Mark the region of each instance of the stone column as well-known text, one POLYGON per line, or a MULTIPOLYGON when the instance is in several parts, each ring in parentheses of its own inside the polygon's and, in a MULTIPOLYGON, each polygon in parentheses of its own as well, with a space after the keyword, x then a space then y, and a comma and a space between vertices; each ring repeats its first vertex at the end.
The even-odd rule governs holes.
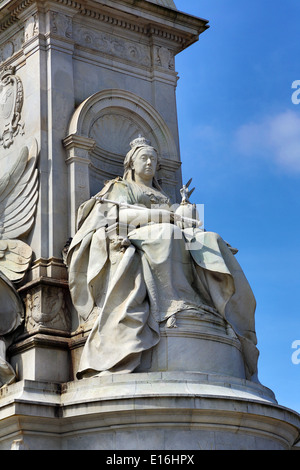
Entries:
POLYGON ((90 198, 89 171, 90 162, 89 155, 97 143, 94 140, 86 137, 75 135, 70 135, 64 139, 64 145, 67 151, 67 155, 66 162, 68 166, 69 174, 69 206, 68 210, 69 218, 69 231, 70 237, 73 237, 76 231, 76 214, 78 209, 81 204, 90 198))
POLYGON ((69 236, 68 215, 69 205, 68 190, 68 170, 65 160, 65 151, 62 141, 67 133, 68 122, 74 110, 75 104, 73 80, 73 60, 74 44, 72 38, 72 20, 77 11, 58 2, 27 1, 15 6, 14 19, 23 35, 19 45, 20 49, 9 60, 14 62, 24 90, 24 103, 22 114, 24 125, 24 134, 15 139, 10 152, 17 151, 29 137, 37 139, 39 153, 39 197, 33 230, 28 235, 28 240, 33 250, 33 258, 31 267, 19 290, 25 306, 25 324, 22 333, 8 352, 10 360, 20 379, 65 381, 70 379, 69 368, 68 336, 71 329, 71 321, 66 267, 63 262, 62 251, 69 236))

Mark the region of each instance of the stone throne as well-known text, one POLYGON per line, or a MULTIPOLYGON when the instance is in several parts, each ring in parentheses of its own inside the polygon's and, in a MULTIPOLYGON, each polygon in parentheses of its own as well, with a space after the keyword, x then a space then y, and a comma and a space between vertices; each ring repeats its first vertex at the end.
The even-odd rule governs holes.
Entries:
POLYGON ((141 366, 132 373, 112 375, 76 380, 79 360, 93 323, 79 324, 69 294, 68 277, 62 254, 67 239, 75 237, 78 207, 101 189, 105 181, 122 175, 122 167, 128 144, 137 134, 143 134, 157 149, 160 156, 159 183, 172 200, 180 203, 181 169, 175 94, 178 77, 175 68, 175 56, 196 41, 207 28, 207 21, 178 11, 172 0, 88 0, 76 2, 65 0, 5 0, 0 7, 0 68, 12 67, 19 92, 13 122, 5 117, 6 128, 0 125, 2 141, 0 149, 1 162, 10 162, 29 141, 36 141, 39 190, 33 225, 22 236, 33 252, 26 276, 17 287, 17 293, 23 304, 25 316, 21 332, 8 348, 8 359, 17 376, 16 381, 2 386, 0 404, 0 448, 56 449, 160 449, 289 449, 299 436, 299 415, 277 404, 273 393, 258 382, 246 378, 240 343, 222 319, 204 314, 199 318, 194 315, 177 315, 177 328, 160 327, 161 342, 142 356, 141 366))

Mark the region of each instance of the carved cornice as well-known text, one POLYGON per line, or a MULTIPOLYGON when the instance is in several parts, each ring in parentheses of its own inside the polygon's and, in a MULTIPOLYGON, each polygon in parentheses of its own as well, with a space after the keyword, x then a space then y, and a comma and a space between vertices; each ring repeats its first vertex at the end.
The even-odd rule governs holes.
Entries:
POLYGON ((75 134, 71 134, 64 139, 63 143, 66 149, 69 150, 75 148, 80 148, 89 151, 93 150, 96 144, 94 140, 93 139, 75 134))
POLYGON ((83 164, 90 165, 90 161, 88 157, 89 153, 95 148, 96 142, 92 139, 86 137, 72 134, 66 137, 63 141, 63 145, 68 151, 68 155, 66 159, 67 166, 73 163, 79 163, 83 164))
MULTIPOLYGON (((141 0, 140 4, 140 8, 148 12, 147 19, 142 17, 142 21, 136 21, 136 13, 134 16, 132 11, 125 11, 124 5, 129 5, 134 8, 134 2, 128 0, 117 2, 110 7, 97 2, 90 4, 86 1, 62 0, 51 0, 47 2, 44 0, 19 0, 9 7, 9 3, 0 10, 0 32, 5 30, 18 21, 20 14, 27 8, 33 4, 42 5, 49 7, 50 3, 64 6, 74 10, 80 15, 100 21, 109 25, 147 36, 159 38, 174 43, 181 50, 197 40, 199 35, 207 28, 207 21, 192 17, 179 12, 173 13, 172 21, 169 25, 162 23, 160 18, 155 8, 156 15, 152 15, 153 4, 141 0), (147 3, 147 11, 145 6, 147 3)), ((161 7, 161 11, 166 10, 161 7)), ((166 20, 165 16, 162 20, 166 20)))
MULTIPOLYGON (((14 3, 15 7, 10 8, 6 15, 5 14, 5 9, 4 12, 4 16, 0 23, 0 31, 4 31, 5 30, 15 23, 18 19, 18 15, 24 10, 34 3, 35 0, 23 0, 19 2, 14 3)), ((1 9, 0 12, 1 14, 1 9)))

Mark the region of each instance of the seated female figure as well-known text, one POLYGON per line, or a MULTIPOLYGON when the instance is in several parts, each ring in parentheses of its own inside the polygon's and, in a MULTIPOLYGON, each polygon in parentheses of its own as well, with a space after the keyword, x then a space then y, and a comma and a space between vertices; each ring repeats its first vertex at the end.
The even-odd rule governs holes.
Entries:
POLYGON ((158 156, 156 151, 143 137, 131 142, 131 149, 124 161, 124 176, 108 182, 100 193, 82 205, 78 212, 78 230, 68 251, 69 283, 72 300, 81 320, 86 322, 92 313, 97 316, 83 350, 78 373, 79 378, 102 374, 132 372, 139 366, 142 353, 158 344, 160 337, 160 325, 164 322, 171 326, 178 312, 192 310, 200 313, 204 310, 223 317, 239 339, 242 347, 247 379, 255 379, 258 355, 254 325, 255 300, 248 283, 239 265, 227 244, 215 233, 207 232, 179 217, 173 211, 169 199, 161 190, 155 177, 158 156))

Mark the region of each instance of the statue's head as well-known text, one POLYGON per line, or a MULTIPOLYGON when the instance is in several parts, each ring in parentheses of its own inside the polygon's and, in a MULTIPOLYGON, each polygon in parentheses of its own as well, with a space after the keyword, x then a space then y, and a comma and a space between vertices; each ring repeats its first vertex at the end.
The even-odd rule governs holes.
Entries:
POLYGON ((150 142, 140 135, 139 137, 134 140, 130 143, 131 149, 127 154, 124 161, 124 174, 123 179, 131 181, 135 181, 135 171, 138 171, 138 168, 146 167, 147 166, 142 162, 148 160, 148 164, 149 168, 145 169, 153 179, 153 186, 154 186, 160 189, 155 177, 155 173, 158 165, 158 153, 156 149, 152 147, 150 142))

